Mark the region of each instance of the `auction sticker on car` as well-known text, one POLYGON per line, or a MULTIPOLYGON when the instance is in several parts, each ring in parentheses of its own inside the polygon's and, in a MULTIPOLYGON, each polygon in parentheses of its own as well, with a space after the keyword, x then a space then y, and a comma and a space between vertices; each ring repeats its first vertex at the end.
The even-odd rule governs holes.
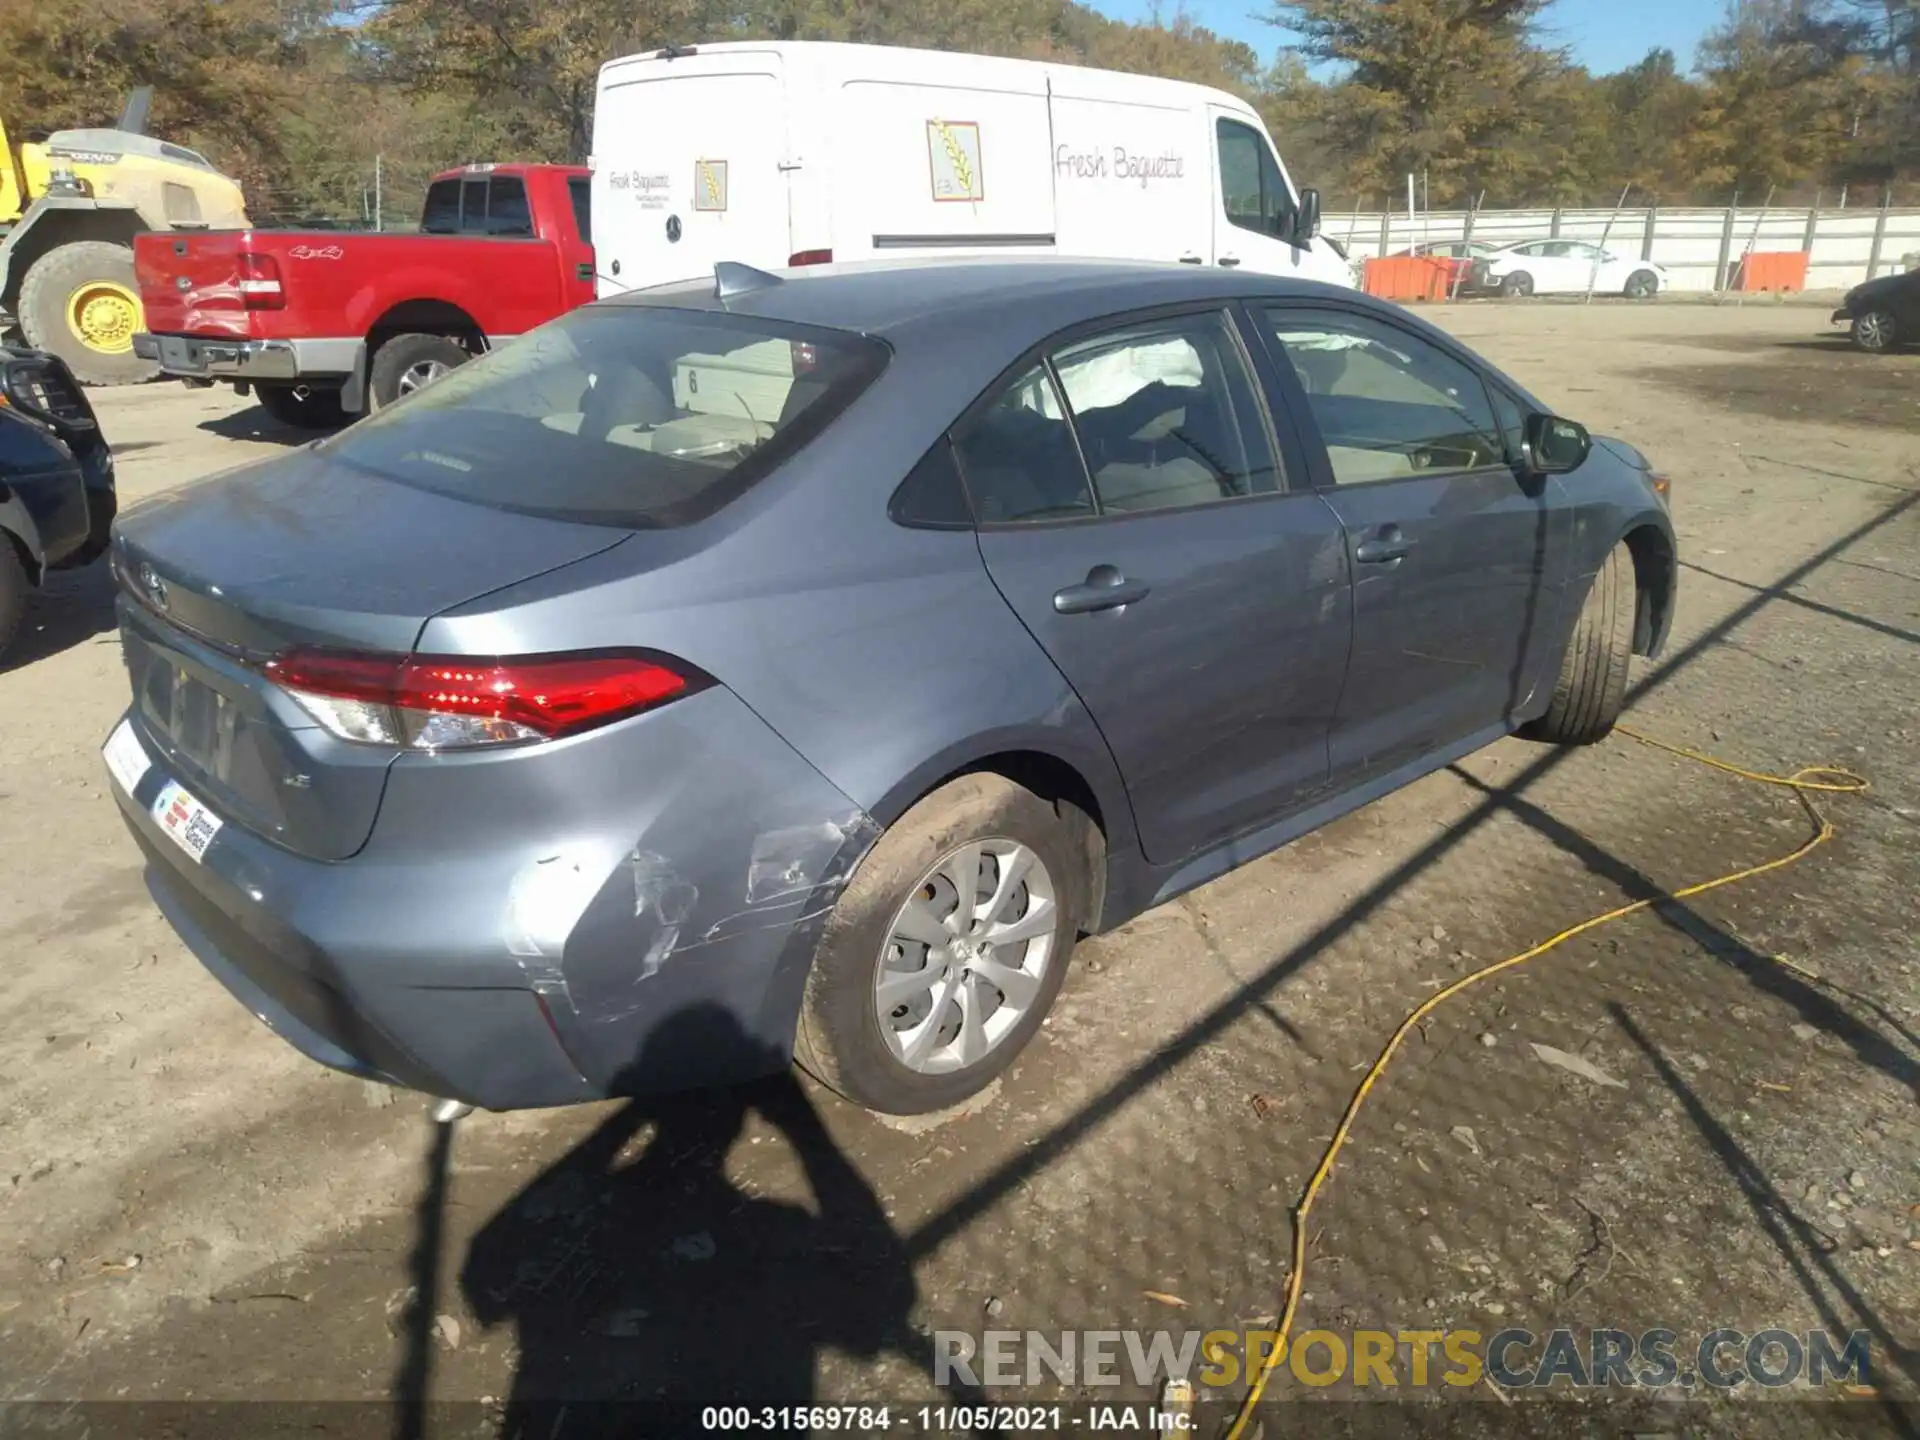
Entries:
POLYGON ((129 794, 133 793, 150 768, 152 763, 144 745, 133 729, 130 721, 123 719, 114 730, 103 748, 103 757, 112 775, 129 794))
POLYGON ((223 821, 176 782, 169 782, 154 802, 151 812, 162 828, 196 862, 202 861, 206 851, 223 825, 223 821))

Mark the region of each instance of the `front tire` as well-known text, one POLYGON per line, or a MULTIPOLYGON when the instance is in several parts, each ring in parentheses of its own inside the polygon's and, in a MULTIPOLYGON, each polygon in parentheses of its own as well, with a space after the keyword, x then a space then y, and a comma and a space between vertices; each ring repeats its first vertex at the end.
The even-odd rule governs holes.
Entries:
POLYGON ((1867 353, 1885 354, 1897 349, 1901 341, 1895 317, 1891 313, 1883 311, 1867 311, 1853 318, 1850 330, 1851 340, 1855 347, 1867 353))
POLYGON ((255 393, 261 406, 277 421, 291 428, 310 430, 334 429, 346 425, 348 418, 341 403, 341 393, 339 387, 301 386, 255 384, 255 393))
POLYGON ((1534 281, 1528 272, 1521 271, 1510 274, 1504 278, 1501 288, 1503 294, 1510 297, 1527 297, 1534 293, 1534 281))
POLYGON ((1547 712, 1521 729, 1528 738, 1561 744, 1593 744, 1609 735, 1624 706, 1638 596, 1631 553, 1623 542, 1615 546, 1594 578, 1574 625, 1547 712))
POLYGON ((451 338, 440 335, 412 333, 394 336, 378 348, 369 367, 368 386, 370 409, 376 412, 425 387, 472 358, 468 351, 451 338))
POLYGON ((865 857, 832 912, 815 956, 796 1033, 795 1058, 803 1069, 848 1100, 882 1113, 918 1114, 950 1107, 979 1092, 1010 1065, 1037 1032, 1060 989, 1088 905, 1086 818, 1070 806, 1057 807, 997 774, 973 774, 956 779, 923 799, 896 822, 865 857))
POLYGON ((18 300, 20 326, 29 345, 61 357, 78 380, 89 386, 115 386, 146 382, 161 374, 158 362, 142 359, 132 352, 133 335, 145 328, 132 251, 128 246, 99 241, 77 241, 58 246, 37 259, 24 275, 18 300))

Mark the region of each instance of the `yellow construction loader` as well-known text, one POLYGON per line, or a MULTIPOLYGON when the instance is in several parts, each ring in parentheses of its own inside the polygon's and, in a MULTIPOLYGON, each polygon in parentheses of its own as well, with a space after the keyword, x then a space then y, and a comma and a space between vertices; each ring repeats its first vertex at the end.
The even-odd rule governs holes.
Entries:
POLYGON ((134 383, 159 374, 158 364, 134 355, 132 337, 145 327, 134 272, 133 236, 141 231, 247 228, 241 188, 198 153, 145 134, 152 90, 144 86, 129 97, 116 128, 56 131, 43 142, 20 145, 17 164, 0 123, 0 339, 16 326, 30 346, 58 354, 81 381, 98 386, 134 383))

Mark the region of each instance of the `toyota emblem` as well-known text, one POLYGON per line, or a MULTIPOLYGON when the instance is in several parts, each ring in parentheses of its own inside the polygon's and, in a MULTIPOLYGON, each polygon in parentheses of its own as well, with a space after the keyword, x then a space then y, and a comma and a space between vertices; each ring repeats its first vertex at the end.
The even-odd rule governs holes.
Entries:
POLYGON ((143 562, 140 567, 139 574, 140 584, 150 602, 158 609, 163 610, 167 609, 169 603, 168 588, 165 582, 149 563, 143 562))

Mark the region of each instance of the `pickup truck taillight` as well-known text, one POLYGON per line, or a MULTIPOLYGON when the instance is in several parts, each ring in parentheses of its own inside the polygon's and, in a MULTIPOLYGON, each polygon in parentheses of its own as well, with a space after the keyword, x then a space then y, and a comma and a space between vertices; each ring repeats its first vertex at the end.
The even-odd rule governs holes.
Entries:
POLYGON ((239 279, 238 286, 244 307, 249 310, 281 309, 285 304, 285 297, 277 261, 271 255, 243 251, 238 254, 239 279))

